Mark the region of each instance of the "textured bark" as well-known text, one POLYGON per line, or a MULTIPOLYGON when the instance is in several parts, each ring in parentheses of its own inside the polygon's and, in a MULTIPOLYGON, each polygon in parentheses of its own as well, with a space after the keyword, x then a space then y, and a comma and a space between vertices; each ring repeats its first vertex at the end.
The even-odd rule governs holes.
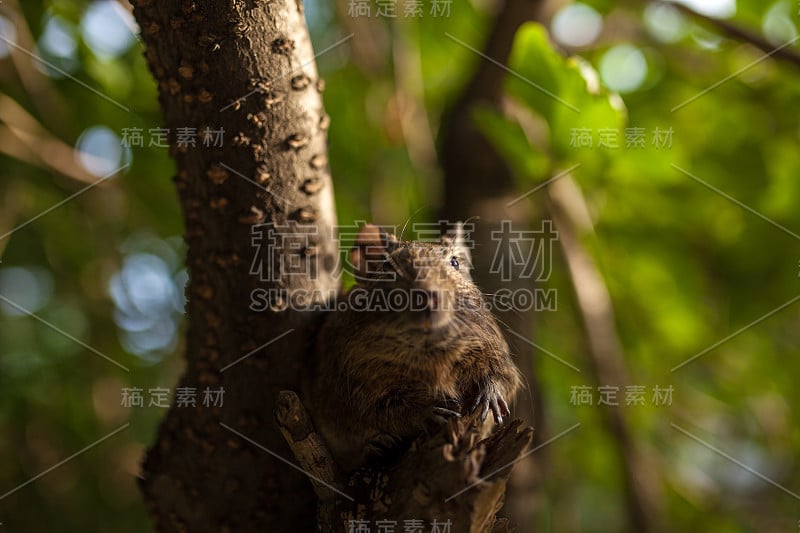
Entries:
POLYGON ((314 529, 314 494, 305 476, 223 427, 221 422, 288 460, 292 455, 271 417, 278 391, 296 386, 315 320, 311 313, 249 310, 253 289, 335 289, 335 248, 330 231, 335 222, 331 182, 326 162, 326 124, 313 54, 300 4, 287 0, 269 2, 216 0, 206 2, 139 0, 133 4, 150 68, 158 84, 160 101, 178 170, 175 180, 185 220, 186 260, 190 275, 185 373, 180 386, 225 388, 222 408, 170 408, 143 466, 141 485, 158 531, 254 530, 301 531, 314 529), (257 224, 293 222, 315 225, 319 232, 306 249, 278 253, 299 253, 298 261, 314 261, 321 266, 316 276, 291 275, 277 270, 264 277, 250 274, 255 251, 251 239, 251 228, 257 224), (198 128, 198 132, 207 127, 224 129, 224 147, 177 148, 175 135, 180 127, 198 128), (292 328, 293 332, 224 371, 220 370, 292 328))
POLYGON ((417 439, 407 454, 395 465, 384 468, 365 467, 346 477, 342 477, 320 437, 315 433, 308 416, 297 395, 285 390, 280 397, 276 411, 276 420, 299 462, 315 479, 315 490, 319 498, 318 521, 322 532, 339 533, 355 530, 359 520, 364 520, 370 529, 380 520, 395 522, 397 531, 404 529, 405 520, 414 519, 422 522, 426 530, 435 521, 441 524, 447 523, 452 533, 497 533, 509 531, 508 520, 495 518, 502 505, 507 480, 512 467, 532 438, 532 428, 524 427, 519 419, 508 422, 490 437, 482 440, 475 419, 451 420, 439 435, 417 439))
POLYGON ((159 97, 178 170, 175 180, 184 216, 189 273, 186 369, 179 387, 225 387, 223 407, 171 407, 144 462, 140 483, 157 531, 343 531, 349 517, 380 518, 453 519, 453 531, 499 531, 507 523, 494 517, 503 497, 510 466, 531 439, 531 430, 514 421, 486 441, 479 442, 476 431, 461 421, 446 432, 421 442, 393 468, 361 472, 350 480, 337 479, 338 470, 295 395, 279 391, 299 388, 301 371, 314 338, 319 314, 279 310, 279 299, 271 310, 257 312, 250 308, 253 290, 284 290, 285 299, 302 291, 338 289, 336 248, 330 231, 335 224, 331 180, 326 163, 326 116, 301 5, 292 1, 221 0, 164 2, 136 0, 133 12, 141 27, 147 61, 159 87, 159 97), (282 227, 289 222, 304 228, 308 241, 297 249, 289 243, 257 241, 254 248, 253 228, 267 223, 282 227), (203 128, 225 128, 223 147, 178 147, 179 128, 203 128), (355 495, 352 500, 331 489, 338 485, 355 495), (476 483, 457 498, 446 498, 476 483), (284 265, 302 265, 290 273, 284 265), (320 523, 316 525, 314 509, 319 509, 320 523))

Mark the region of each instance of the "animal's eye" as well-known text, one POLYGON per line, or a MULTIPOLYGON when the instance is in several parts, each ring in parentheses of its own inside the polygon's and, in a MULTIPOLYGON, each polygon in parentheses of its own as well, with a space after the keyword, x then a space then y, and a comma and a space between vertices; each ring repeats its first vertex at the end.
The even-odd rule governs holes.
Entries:
POLYGON ((452 256, 454 257, 451 257, 450 262, 451 266, 456 269, 459 269, 459 262, 456 256, 452 256))

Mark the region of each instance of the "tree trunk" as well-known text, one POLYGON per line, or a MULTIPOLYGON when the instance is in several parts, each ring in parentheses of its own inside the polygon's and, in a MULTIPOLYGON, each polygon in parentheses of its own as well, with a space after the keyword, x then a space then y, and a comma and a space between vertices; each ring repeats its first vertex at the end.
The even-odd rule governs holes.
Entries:
POLYGON ((297 387, 298 376, 316 318, 311 313, 251 310, 251 293, 258 290, 336 290, 336 248, 330 232, 335 224, 331 181, 326 162, 326 126, 318 78, 301 5, 292 1, 175 1, 138 0, 134 6, 150 68, 158 84, 160 101, 178 170, 175 180, 183 211, 189 273, 186 369, 179 386, 225 388, 223 407, 171 408, 144 463, 142 487, 157 529, 164 531, 246 530, 297 531, 313 529, 314 494, 304 475, 257 449, 222 423, 282 457, 291 459, 291 453, 271 417, 278 391, 297 387), (308 275, 297 275, 276 261, 260 272, 250 264, 268 256, 251 242, 264 234, 264 225, 287 226, 293 222, 317 232, 302 249, 284 251, 319 269, 308 275), (183 128, 196 128, 200 135, 204 128, 224 129, 223 147, 180 147, 176 134, 183 128), (254 351, 289 330, 289 334, 260 350, 254 351), (234 366, 226 366, 255 351, 234 366))
POLYGON ((314 531, 316 508, 321 531, 345 531, 351 519, 453 520, 452 531, 493 531, 504 525, 494 517, 502 502, 510 465, 530 441, 532 430, 513 421, 491 438, 480 442, 477 430, 466 422, 454 423, 440 434, 421 441, 396 467, 362 472, 343 480, 295 394, 320 314, 283 309, 295 296, 317 290, 320 301, 339 287, 332 186, 326 158, 326 119, 320 95, 322 84, 318 78, 301 5, 292 0, 178 1, 134 0, 134 14, 141 28, 147 61, 159 87, 159 97, 178 170, 175 180, 184 216, 189 274, 186 368, 179 387, 225 387, 222 407, 171 407, 144 462, 141 487, 158 531, 314 531), (224 129, 224 146, 181 146, 181 128, 196 128, 201 135, 205 128, 224 129))

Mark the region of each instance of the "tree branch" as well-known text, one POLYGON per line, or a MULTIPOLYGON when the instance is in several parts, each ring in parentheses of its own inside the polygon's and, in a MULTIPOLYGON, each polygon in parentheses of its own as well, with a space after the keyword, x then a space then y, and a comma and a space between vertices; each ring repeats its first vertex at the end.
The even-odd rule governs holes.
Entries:
POLYGON ((337 468, 331 455, 321 438, 314 430, 313 425, 309 416, 296 393, 292 391, 283 391, 279 394, 274 414, 277 423, 286 441, 303 469, 313 474, 316 479, 311 478, 317 497, 322 501, 329 501, 335 498, 336 494, 332 486, 340 476, 336 474, 337 468))
MULTIPOLYGON (((588 217, 580 214, 588 212, 579 189, 570 176, 564 176, 547 187, 550 213, 559 234, 559 240, 567 265, 578 308, 584 327, 589 358, 594 376, 599 385, 624 387, 630 383, 621 345, 616 329, 613 305, 604 281, 593 259, 580 241, 580 234, 588 228, 581 227, 581 220, 587 221, 588 217)), ((661 531, 661 485, 655 470, 632 436, 629 423, 620 407, 606 406, 601 412, 605 420, 605 426, 613 437, 624 476, 630 525, 632 530, 644 532, 661 531)))
MULTIPOLYGON (((97 177, 92 175, 76 162, 76 152, 73 148, 54 136, 19 104, 11 98, 5 95, 0 95, 0 119, 7 127, 0 127, 0 151, 10 156, 26 162, 61 174, 82 183, 91 183, 97 181, 97 177)), ((89 154, 83 154, 84 158, 93 159, 89 154)))
POLYGON ((674 8, 692 17, 715 27, 720 30, 731 38, 746 42, 760 49, 773 57, 781 59, 790 63, 796 67, 800 67, 800 55, 790 48, 777 46, 756 33, 738 26, 725 20, 709 16, 702 14, 683 4, 668 1, 660 3, 674 8))

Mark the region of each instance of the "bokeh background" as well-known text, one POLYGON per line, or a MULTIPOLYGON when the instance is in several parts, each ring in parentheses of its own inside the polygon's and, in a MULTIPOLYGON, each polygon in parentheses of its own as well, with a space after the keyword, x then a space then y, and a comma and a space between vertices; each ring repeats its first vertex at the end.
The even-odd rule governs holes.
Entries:
MULTIPOLYGON (((657 2, 549 2, 539 26, 525 26, 515 45, 507 89, 535 126, 529 127, 487 111, 475 116, 516 172, 520 195, 567 167, 585 202, 589 230, 582 237, 611 295, 631 385, 646 389, 645 405, 625 405, 625 388, 617 393, 637 443, 655 458, 667 530, 796 531, 800 520, 800 357, 800 304, 793 304, 800 293, 800 63, 764 51, 689 13, 657 2), (579 116, 532 86, 533 82, 583 110, 579 116), (672 401, 655 406, 652 396, 654 387, 672 387, 672 401), (702 352, 696 360, 672 372, 673 367, 702 352)), ((172 185, 173 164, 153 129, 161 125, 156 89, 146 66, 126 2, 63 0, 0 1, 0 481, 0 528, 10 531, 146 531, 151 528, 136 487, 138 464, 166 409, 148 405, 150 388, 174 388, 181 366, 184 270, 180 208, 172 185), (143 389, 144 407, 123 406, 124 389, 143 389), (126 423, 131 425, 58 467, 51 468, 126 423), (136 130, 144 137, 142 147, 129 141, 136 130)), ((433 220, 445 199, 434 147, 442 119, 481 58, 462 43, 480 49, 498 4, 494 1, 424 2, 411 13, 398 2, 395 19, 379 14, 379 3, 369 2, 370 14, 353 10, 359 2, 305 2, 314 47, 319 51, 353 32, 356 38, 318 57, 330 125, 330 155, 340 223, 364 220, 401 225, 406 219, 433 220)), ((541 531, 617 531, 625 528, 626 512, 618 444, 605 429, 597 383, 546 356, 535 363, 550 436, 579 422, 580 427, 547 446, 548 473, 536 495, 537 523, 541 531), (594 404, 577 406, 576 387, 588 387, 594 404)), ((775 47, 796 55, 800 5, 793 1, 700 0, 684 3, 697 11, 748 29, 775 47)), ((558 291, 558 310, 536 313, 536 344, 578 366, 586 365, 579 318, 565 261, 556 254, 548 286, 558 291)), ((543 201, 531 193, 524 202, 543 201)))

